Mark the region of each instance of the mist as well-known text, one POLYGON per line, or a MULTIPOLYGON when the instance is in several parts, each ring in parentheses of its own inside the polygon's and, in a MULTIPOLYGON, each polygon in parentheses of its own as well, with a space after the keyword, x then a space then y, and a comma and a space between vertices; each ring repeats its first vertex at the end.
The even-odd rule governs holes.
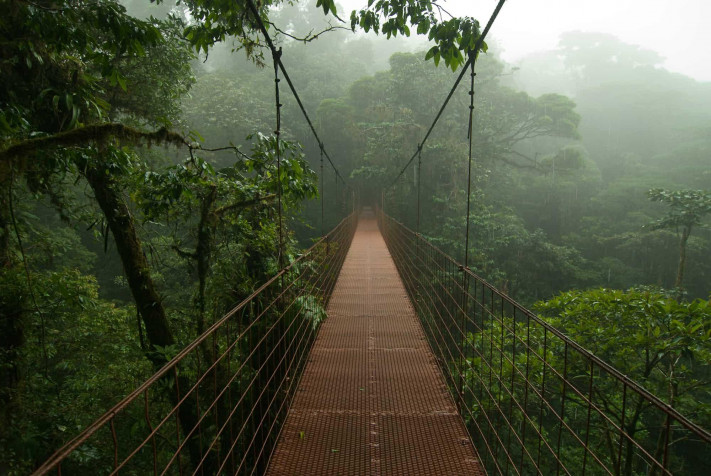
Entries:
MULTIPOLYGON (((305 254, 344 259, 348 241, 327 234, 365 209, 397 223, 479 279, 565 334, 707 428, 711 427, 709 391, 711 259, 711 32, 701 20, 711 18, 711 3, 699 1, 506 2, 480 52, 471 50, 497 2, 460 0, 432 4, 434 15, 425 25, 418 16, 387 24, 380 9, 361 0, 343 0, 326 13, 316 2, 261 2, 256 17, 245 2, 103 0, 93 3, 61 0, 50 5, 17 2, 3 23, 0 101, 0 284, 0 473, 22 474, 36 468, 60 446, 165 364, 273 278, 310 271, 305 254), (450 15, 477 18, 480 29, 464 18, 448 33, 436 30, 450 15), (276 46, 272 52, 261 26, 276 46), (616 349, 632 349, 623 359, 616 349)), ((702 475, 709 458, 686 448, 672 451, 673 469, 702 475)), ((75 458, 76 474, 92 474, 96 460, 110 468, 113 454, 105 443, 75 458)), ((315 333, 326 316, 327 298, 308 296, 297 302, 315 333)), ((232 349, 236 363, 254 350, 248 346, 276 327, 269 321, 232 349)), ((179 372, 191 378, 210 357, 206 339, 193 347, 203 353, 179 372)), ((141 409, 117 432, 128 441, 147 418, 141 409)), ((642 418, 634 433, 653 442, 642 418)), ((234 329, 252 326, 246 309, 234 329)), ((647 470, 631 464, 629 475, 647 470)), ((168 448, 155 450, 168 460, 168 448)))

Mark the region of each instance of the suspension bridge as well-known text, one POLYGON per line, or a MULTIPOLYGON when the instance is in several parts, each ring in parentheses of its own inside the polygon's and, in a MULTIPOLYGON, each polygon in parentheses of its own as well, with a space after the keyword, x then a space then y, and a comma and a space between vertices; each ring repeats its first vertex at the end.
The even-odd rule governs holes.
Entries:
POLYGON ((672 474, 690 460, 707 461, 711 452, 711 434, 589 352, 386 214, 365 209, 359 218, 355 212, 206 331, 154 375, 48 459, 34 474, 269 474, 274 475, 397 474, 672 474), (91 458, 101 449, 107 458, 91 458))
MULTIPOLYGON (((160 370, 52 455, 33 474, 223 475, 228 474, 313 475, 352 474, 472 474, 625 474, 688 474, 687 467, 711 469, 711 434, 472 272, 468 266, 469 188, 463 264, 434 247, 427 239, 378 209, 352 207, 354 211, 290 264, 284 263, 281 197, 279 188, 279 259, 282 269, 166 363, 160 370)), ((422 149, 466 72, 470 71, 469 140, 469 185, 471 177, 475 63, 477 54, 505 0, 500 1, 426 134, 393 183, 416 161, 419 170, 422 149)), ((320 139, 252 1, 247 3, 273 55, 278 139, 280 131, 279 71, 283 74, 319 146, 322 176, 324 156, 341 182, 345 182, 320 139)), ((417 173, 417 215, 419 224, 419 177, 417 173)))

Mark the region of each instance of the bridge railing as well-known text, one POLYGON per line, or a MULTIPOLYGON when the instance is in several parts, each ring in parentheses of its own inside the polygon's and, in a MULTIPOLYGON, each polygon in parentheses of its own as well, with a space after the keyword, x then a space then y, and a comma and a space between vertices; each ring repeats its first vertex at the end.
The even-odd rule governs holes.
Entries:
POLYGON ((358 217, 353 213, 290 265, 268 281, 220 319, 196 340, 179 352, 153 376, 58 451, 36 471, 36 475, 51 473, 76 475, 123 474, 141 475, 176 474, 262 474, 268 463, 321 321, 354 233, 358 217))
POLYGON ((711 469, 711 434, 693 423, 662 401, 461 265, 414 232, 385 214, 379 213, 379 225, 453 397, 457 404, 482 463, 490 474, 502 474, 708 474, 711 469))

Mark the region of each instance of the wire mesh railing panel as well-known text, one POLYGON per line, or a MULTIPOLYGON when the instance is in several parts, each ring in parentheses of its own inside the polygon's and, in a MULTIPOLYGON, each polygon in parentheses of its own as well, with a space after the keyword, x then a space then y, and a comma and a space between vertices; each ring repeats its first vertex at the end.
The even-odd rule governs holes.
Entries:
POLYGON ((424 331, 487 472, 494 474, 564 474, 619 475, 708 474, 711 469, 711 434, 693 423, 662 401, 461 265, 402 224, 380 212, 379 225, 417 313, 424 331))
POLYGON ((344 220, 331 232, 219 320, 195 341, 179 352, 158 372, 51 457, 34 474, 84 474, 171 475, 262 474, 267 466, 306 361, 352 238, 357 220, 355 212, 344 220))

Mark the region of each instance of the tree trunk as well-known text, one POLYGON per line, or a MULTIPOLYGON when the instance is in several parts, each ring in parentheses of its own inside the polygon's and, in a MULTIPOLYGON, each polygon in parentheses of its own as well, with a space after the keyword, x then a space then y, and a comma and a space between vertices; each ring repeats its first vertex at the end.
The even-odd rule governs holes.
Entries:
MULTIPOLYGON (((0 294, 0 445, 9 446, 13 441, 13 416, 17 408, 17 391, 22 382, 21 361, 21 349, 25 340, 23 324, 23 311, 26 307, 24 293, 8 291, 0 294)), ((0 282, 4 287, 13 282, 25 279, 14 264, 10 247, 11 223, 9 209, 9 195, 3 194, 0 198, 0 282)), ((3 468, 0 460, 0 475, 4 473, 9 468, 3 468)))
MULTIPOLYGON (((633 472, 634 452, 636 447, 633 443, 638 429, 637 425, 642 413, 644 401, 640 396, 638 398, 634 413, 630 421, 624 426, 624 431, 629 438, 626 442, 626 447, 625 466, 622 473, 626 476, 631 476, 633 472)), ((621 434, 619 438, 623 438, 621 434)))
POLYGON ((691 225, 686 225, 688 226, 684 226, 680 242, 680 255, 676 279, 674 287, 678 290, 681 290, 683 283, 684 274, 686 257, 686 247, 689 237, 691 233, 691 225))
POLYGON ((197 232, 197 242, 195 255, 197 263, 199 286, 197 298, 198 313, 197 334, 201 335, 205 328, 205 297, 207 278, 210 268, 212 245, 212 225, 211 221, 214 219, 212 208, 217 198, 217 190, 214 185, 203 199, 201 211, 201 216, 197 232))
MULTIPOLYGON (((16 394, 22 381, 21 362, 21 350, 25 340, 24 331, 22 323, 24 304, 24 296, 17 293, 3 293, 0 303, 0 441, 4 446, 12 443, 13 416, 17 408, 16 394)), ((0 272, 5 274, 1 282, 9 278, 25 279, 18 273, 13 273, 8 269, 2 268, 0 272)), ((0 466, 0 473, 3 473, 1 465, 0 466)))
MULTIPOLYGON (((112 233, 124 268, 124 272, 139 312, 143 320, 149 344, 148 357, 157 369, 167 362, 164 354, 157 352, 158 348, 173 345, 175 341, 169 326, 164 307, 151 276, 148 262, 146 258, 130 211, 120 192, 117 190, 111 175, 106 173, 106 168, 89 163, 80 167, 93 191, 96 199, 105 216, 112 233)), ((178 415, 183 431, 186 435, 197 426, 197 417, 194 406, 186 400, 178 409, 178 415)), ((202 458, 201 443, 197 440, 199 431, 189 440, 187 445, 191 460, 196 466, 202 458)), ((191 384, 181 371, 174 385, 179 385, 183 392, 189 389, 191 384)), ((173 405, 178 405, 179 397, 172 391, 168 391, 168 395, 173 405)), ((212 458, 208 458, 208 464, 212 463, 212 458)), ((169 372, 167 379, 172 378, 169 372)))
POLYGON ((142 246, 130 211, 123 198, 115 189, 111 176, 106 174, 104 168, 89 164, 83 172, 94 193, 96 199, 106 218, 109 227, 113 235, 130 289, 144 323, 150 347, 149 359, 155 364, 160 365, 166 362, 164 357, 156 353, 156 348, 173 345, 175 341, 170 330, 164 307, 151 276, 148 262, 143 252, 142 246))
MULTIPOLYGON (((10 240, 11 230, 10 226, 8 197, 0 196, 0 270, 8 269, 12 263, 10 249, 10 240)), ((3 189, 5 185, 3 184, 3 189)))
MULTIPOLYGON (((674 430, 670 427, 672 422, 671 417, 668 413, 665 417, 663 426, 657 441, 656 449, 654 455, 654 460, 668 463, 667 458, 668 447, 670 438, 670 433, 674 430)), ((669 407, 674 409, 678 393, 678 383, 674 383, 674 364, 670 364, 669 375, 669 407)), ((655 466, 650 468, 649 476, 655 476, 658 472, 658 468, 655 466)), ((661 470, 659 470, 659 474, 663 474, 661 470)))

